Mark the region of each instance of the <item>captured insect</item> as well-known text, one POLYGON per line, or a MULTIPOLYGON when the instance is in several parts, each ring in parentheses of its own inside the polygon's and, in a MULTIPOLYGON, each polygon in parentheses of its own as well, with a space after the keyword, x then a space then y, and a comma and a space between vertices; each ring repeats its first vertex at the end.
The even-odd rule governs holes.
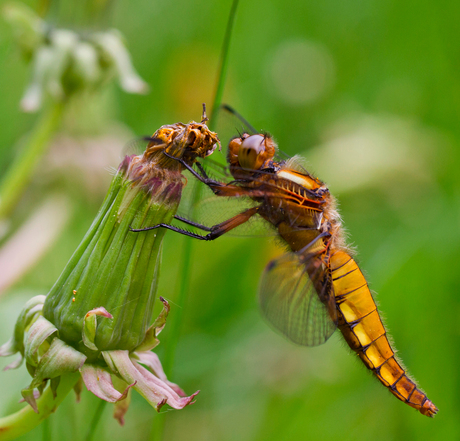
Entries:
POLYGON ((213 240, 257 217, 272 225, 278 234, 287 244, 291 251, 272 261, 265 268, 259 287, 259 302, 262 313, 275 328, 295 343, 307 346, 314 346, 324 343, 338 327, 352 351, 356 352, 368 369, 372 370, 383 385, 399 399, 427 416, 433 416, 439 411, 408 375, 396 357, 389 341, 367 282, 346 244, 335 202, 327 187, 322 181, 308 173, 295 157, 281 162, 275 159, 277 147, 272 137, 266 134, 243 133, 229 141, 227 158, 228 167, 233 180, 227 183, 214 179, 210 179, 200 163, 195 162, 198 171, 187 164, 183 164, 197 179, 209 187, 215 195, 250 202, 250 206, 229 219, 209 227, 180 216, 174 216, 180 221, 209 233, 204 236, 168 224, 161 224, 133 231, 140 232, 162 227, 201 240, 213 240))

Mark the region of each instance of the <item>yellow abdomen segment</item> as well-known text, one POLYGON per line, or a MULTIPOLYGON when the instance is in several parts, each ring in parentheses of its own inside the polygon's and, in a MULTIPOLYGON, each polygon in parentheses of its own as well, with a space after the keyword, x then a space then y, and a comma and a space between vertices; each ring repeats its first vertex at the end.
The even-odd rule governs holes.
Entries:
POLYGON ((395 396, 423 414, 431 417, 438 411, 436 407, 408 376, 405 370, 397 360, 386 335, 386 331, 382 323, 375 303, 366 281, 361 271, 351 256, 341 251, 335 251, 330 258, 330 266, 332 273, 332 280, 338 312, 338 326, 349 346, 356 352, 367 367, 374 372, 377 377, 395 396))

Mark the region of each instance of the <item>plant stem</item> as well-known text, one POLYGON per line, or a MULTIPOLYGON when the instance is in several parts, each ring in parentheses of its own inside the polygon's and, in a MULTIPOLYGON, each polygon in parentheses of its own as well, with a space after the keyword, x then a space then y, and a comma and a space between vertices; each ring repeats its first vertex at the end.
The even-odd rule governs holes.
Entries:
POLYGON ((33 411, 32 407, 28 405, 19 411, 6 417, 0 418, 0 441, 12 440, 28 432, 38 425, 52 413, 54 412, 76 383, 80 377, 80 372, 75 373, 62 376, 58 387, 56 399, 54 399, 53 394, 49 386, 37 401, 39 413, 38 414, 33 411))
POLYGON ((38 11, 38 13, 43 19, 47 13, 49 9, 50 5, 50 0, 40 0, 37 7, 38 11))
POLYGON ((164 429, 165 425, 165 420, 167 413, 160 413, 156 415, 155 415, 153 419, 153 425, 152 430, 150 436, 150 440, 153 441, 161 441, 163 438, 164 429))
POLYGON ((51 432, 50 421, 47 417, 43 423, 42 428, 43 429, 42 433, 42 437, 43 441, 51 441, 52 437, 51 432))
POLYGON ((228 20, 223 43, 221 52, 219 73, 216 85, 214 100, 211 115, 210 123, 211 129, 217 118, 217 113, 221 104, 227 71, 228 66, 229 50, 230 43, 239 0, 233 0, 228 20))
MULTIPOLYGON (((185 237, 183 249, 183 259, 182 263, 179 292, 177 302, 182 307, 177 309, 172 324, 163 359, 163 364, 165 372, 170 375, 173 367, 176 349, 179 338, 187 291, 189 286, 189 281, 191 266, 192 241, 185 237)), ((216 86, 210 122, 211 129, 217 120, 217 112, 221 103, 225 82, 228 63, 229 48, 233 27, 234 21, 239 0, 233 0, 228 20, 221 52, 220 61, 220 66, 216 86)), ((166 414, 159 414, 154 419, 152 431, 150 437, 152 441, 161 441, 164 436, 164 431, 166 414)), ((192 197, 194 202, 199 198, 200 188, 197 187, 192 197)))
POLYGON ((107 402, 103 400, 99 400, 98 406, 94 415, 87 434, 85 441, 90 441, 92 440, 95 433, 98 425, 101 419, 102 414, 106 406, 107 402))
MULTIPOLYGON (((179 293, 176 302, 180 307, 175 310, 173 320, 171 320, 171 325, 162 364, 166 374, 170 376, 174 362, 177 345, 179 339, 182 321, 183 311, 184 309, 190 274, 190 261, 192 249, 192 241, 184 237, 183 254, 183 259, 180 272, 181 273, 180 280, 179 293)), ((153 441, 161 441, 163 438, 166 415, 165 413, 154 416, 153 426, 150 438, 153 441)), ((196 199, 196 191, 192 198, 196 199)))
MULTIPOLYGON (((183 257, 180 281, 179 293, 177 302, 182 308, 177 309, 170 331, 167 348, 164 355, 164 368, 166 373, 170 375, 174 362, 175 352, 180 333, 181 322, 182 322, 183 309, 189 284, 191 255, 192 251, 192 241, 185 237, 183 249, 183 257)), ((216 114, 221 102, 227 70, 229 51, 229 46, 233 28, 234 21, 239 0, 233 0, 227 24, 227 26, 221 51, 220 66, 214 100, 210 125, 214 124, 216 120, 216 114)), ((197 186, 192 196, 192 206, 191 215, 193 215, 193 207, 199 198, 201 187, 197 186)))
POLYGON ((54 134, 60 123, 64 105, 62 102, 55 102, 37 121, 26 141, 23 149, 16 157, 0 183, 0 219, 7 217, 17 203, 27 184, 28 184, 38 162, 45 152, 50 140, 54 134))
POLYGON ((175 310, 169 333, 168 340, 163 360, 163 366, 167 375, 171 375, 171 373, 174 363, 176 349, 180 334, 183 313, 185 305, 187 290, 188 292, 190 273, 190 264, 192 248, 192 241, 188 238, 184 238, 183 243, 183 258, 180 273, 179 291, 177 299, 175 301, 180 307, 175 310))
MULTIPOLYGON (((163 364, 165 372, 169 375, 173 367, 176 348, 180 333, 183 311, 184 306, 189 283, 191 254, 192 250, 192 241, 186 238, 184 241, 183 252, 183 259, 182 263, 179 292, 177 302, 181 307, 175 312, 175 316, 169 331, 170 332, 163 359, 163 364)), ((217 110, 220 105, 224 87, 228 62, 229 47, 234 21, 239 0, 233 0, 228 20, 220 57, 220 68, 217 83, 212 112, 213 115, 209 124, 215 123, 217 110)), ((200 189, 202 188, 197 186, 192 196, 192 214, 194 203, 199 199, 200 189)))

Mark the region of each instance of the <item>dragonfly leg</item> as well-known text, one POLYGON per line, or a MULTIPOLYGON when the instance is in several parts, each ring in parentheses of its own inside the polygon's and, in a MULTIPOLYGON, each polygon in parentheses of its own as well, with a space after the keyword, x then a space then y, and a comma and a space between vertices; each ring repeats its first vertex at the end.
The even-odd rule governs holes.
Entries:
POLYGON ((198 168, 202 176, 203 177, 207 180, 211 180, 210 179, 205 170, 200 162, 196 161, 197 168, 198 168))
MULTIPOLYGON (((216 239, 226 233, 246 222, 254 215, 258 212, 259 207, 253 207, 219 224, 209 227, 204 227, 205 231, 211 231, 206 235, 201 235, 167 224, 160 224, 150 227, 139 229, 134 229, 130 228, 130 231, 137 232, 147 231, 159 228, 165 228, 195 239, 209 241, 216 239)), ((201 228, 200 224, 196 224, 186 219, 182 218, 180 220, 191 225, 201 228)))
POLYGON ((213 240, 213 238, 207 237, 211 235, 211 232, 207 235, 201 235, 176 227, 172 225, 162 223, 157 225, 140 229, 134 229, 130 227, 130 231, 135 232, 140 232, 147 231, 159 228, 165 228, 186 236, 201 240, 213 240))
POLYGON ((212 228, 192 221, 181 216, 175 215, 174 218, 182 222, 187 224, 198 228, 205 231, 211 231, 212 229, 212 228))
POLYGON ((187 163, 181 158, 178 158, 169 154, 165 151, 162 151, 164 155, 179 162, 186 169, 196 178, 213 189, 215 187, 219 187, 224 186, 224 184, 209 178, 201 165, 197 162, 199 168, 201 173, 203 173, 203 176, 198 173, 194 168, 187 163))
POLYGON ((231 181, 233 182, 227 184, 209 178, 200 163, 196 162, 197 166, 203 174, 203 176, 199 174, 196 170, 182 159, 170 155, 166 152, 163 152, 166 156, 179 162, 196 178, 210 188, 213 193, 219 196, 240 196, 261 197, 266 196, 266 192, 257 189, 243 190, 240 186, 232 184, 240 182, 239 180, 231 181))
POLYGON ((312 247, 321 239, 326 237, 330 237, 332 235, 328 232, 323 232, 316 237, 309 243, 305 246, 296 252, 299 256, 301 256, 306 260, 313 256, 323 253, 327 248, 326 246, 324 249, 318 250, 311 252, 305 253, 312 247))

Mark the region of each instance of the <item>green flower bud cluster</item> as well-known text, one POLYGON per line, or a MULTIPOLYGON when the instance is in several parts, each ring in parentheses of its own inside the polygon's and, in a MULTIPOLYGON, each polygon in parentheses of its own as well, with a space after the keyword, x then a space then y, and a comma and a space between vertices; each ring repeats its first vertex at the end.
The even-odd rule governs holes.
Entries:
POLYGON ((41 106, 45 93, 49 93, 55 100, 62 100, 78 91, 94 88, 116 76, 122 89, 129 93, 147 93, 149 88, 133 67, 130 56, 119 31, 111 30, 104 32, 94 32, 80 33, 67 29, 57 29, 50 26, 25 5, 13 3, 6 5, 3 9, 3 15, 12 26, 15 32, 18 43, 25 56, 32 61, 32 78, 21 101, 21 108, 27 112, 36 112, 41 106))

